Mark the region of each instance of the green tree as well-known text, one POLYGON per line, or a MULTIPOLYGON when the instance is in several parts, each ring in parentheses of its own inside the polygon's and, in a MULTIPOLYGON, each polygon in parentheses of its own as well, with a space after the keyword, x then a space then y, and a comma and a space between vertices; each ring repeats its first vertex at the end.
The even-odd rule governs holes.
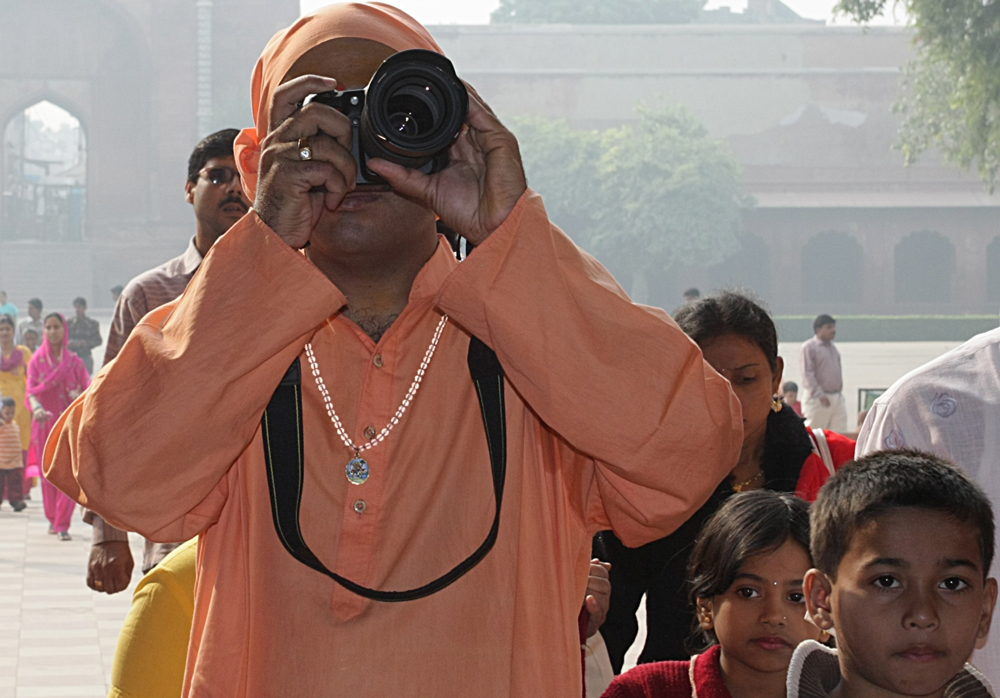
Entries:
POLYGON ((550 24, 681 24, 691 22, 697 18, 705 4, 705 0, 501 0, 500 5, 491 15, 491 23, 550 24))
POLYGON ((639 105, 639 123, 599 133, 573 130, 564 121, 548 121, 538 118, 514 120, 513 129, 518 136, 530 186, 543 195, 551 218, 615 272, 641 302, 648 274, 679 264, 706 266, 718 262, 738 249, 742 209, 753 202, 740 191, 740 168, 723 143, 709 138, 701 123, 684 107, 652 109, 639 105))
MULTIPOLYGON (((903 118, 899 146, 908 165, 929 148, 938 147, 949 162, 967 169, 975 166, 981 179, 993 190, 1000 170, 1000 4, 987 0, 899 0, 896 4, 906 10, 915 31, 916 58, 904 70, 901 95, 895 109, 903 118)), ((836 10, 862 24, 885 12, 887 0, 840 0, 836 10)))
POLYGON ((562 228, 581 246, 587 247, 594 232, 594 221, 601 205, 601 180, 598 168, 602 152, 602 137, 599 132, 573 129, 563 120, 553 120, 540 117, 522 117, 510 120, 510 127, 518 137, 523 162, 530 186, 545 197, 545 203, 550 219, 562 228))
POLYGON ((608 206, 598 211, 596 229, 590 245, 595 254, 619 270, 631 266, 633 274, 632 289, 645 289, 647 274, 678 264, 707 266, 721 261, 738 248, 742 208, 753 202, 740 191, 740 168, 724 144, 709 138, 703 126, 687 109, 680 107, 652 110, 639 105, 639 124, 605 132, 599 169, 608 206))

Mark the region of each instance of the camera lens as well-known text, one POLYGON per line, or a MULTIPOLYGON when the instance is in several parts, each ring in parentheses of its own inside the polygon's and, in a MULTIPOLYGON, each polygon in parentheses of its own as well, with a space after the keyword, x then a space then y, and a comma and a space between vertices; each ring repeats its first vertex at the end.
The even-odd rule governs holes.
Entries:
POLYGON ((430 51, 415 49, 394 54, 379 68, 368 87, 360 132, 363 147, 369 156, 383 158, 408 167, 421 168, 448 149, 460 133, 468 112, 468 96, 464 85, 457 77, 450 61, 439 54, 430 51))
POLYGON ((436 124, 441 123, 444 106, 439 95, 435 94, 432 86, 428 85, 413 84, 400 87, 388 99, 386 103, 387 120, 393 131, 400 137, 413 139, 432 132, 436 124))

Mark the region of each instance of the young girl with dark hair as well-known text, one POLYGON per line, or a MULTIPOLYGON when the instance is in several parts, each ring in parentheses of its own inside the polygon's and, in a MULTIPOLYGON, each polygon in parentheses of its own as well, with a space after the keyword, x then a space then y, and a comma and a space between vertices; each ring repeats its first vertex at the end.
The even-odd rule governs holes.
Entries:
POLYGON ((812 502, 823 483, 836 468, 853 458, 855 441, 838 434, 809 429, 798 415, 781 400, 783 361, 779 355, 776 328, 766 309, 743 293, 723 292, 684 304, 674 315, 679 326, 699 345, 707 362, 730 382, 742 405, 744 438, 739 461, 707 503, 673 534, 636 549, 626 548, 611 531, 600 533, 595 541, 595 556, 611 563, 610 576, 612 591, 609 613, 601 631, 616 673, 621 670, 625 654, 637 636, 638 624, 635 615, 642 597, 646 594, 647 640, 638 662, 687 659, 684 642, 695 614, 686 597, 687 565, 693 543, 707 518, 734 492, 762 489, 793 493, 812 502))
POLYGON ((697 609, 697 627, 689 642, 699 653, 687 661, 667 661, 640 665, 615 679, 602 698, 784 698, 787 671, 794 650, 801 641, 829 639, 820 629, 806 620, 802 578, 810 568, 808 503, 793 495, 760 490, 733 496, 708 520, 693 548, 688 572, 691 602, 697 609))

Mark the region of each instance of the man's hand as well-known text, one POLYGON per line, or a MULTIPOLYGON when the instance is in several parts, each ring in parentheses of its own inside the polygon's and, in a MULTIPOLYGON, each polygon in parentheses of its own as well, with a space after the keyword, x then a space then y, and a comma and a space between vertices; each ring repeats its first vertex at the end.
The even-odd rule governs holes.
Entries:
POLYGON ((825 396, 824 396, 820 398, 820 402, 823 407, 828 408, 832 405, 830 399, 825 396))
POLYGON ((109 594, 114 594, 127 589, 131 580, 134 563, 128 541, 109 541, 93 544, 88 565, 87 584, 92 590, 109 594))
POLYGON ((610 563, 602 562, 595 558, 591 561, 585 600, 584 605, 589 614, 589 619, 587 633, 588 638, 592 637, 604 623, 610 606, 611 584, 609 578, 610 563))
POLYGON ((430 175, 380 159, 371 159, 367 166, 387 181, 397 193, 432 209, 445 224, 475 245, 479 245, 504 222, 526 189, 526 182, 517 141, 513 134, 506 129, 474 89, 466 83, 469 94, 469 113, 466 128, 449 151, 450 163, 443 171, 430 175))
POLYGON ((351 153, 352 127, 349 118, 333 108, 319 103, 312 103, 300 109, 299 104, 309 95, 336 89, 336 80, 317 76, 302 76, 280 86, 275 92, 270 113, 269 134, 261 143, 258 184, 254 208, 262 220, 291 246, 296 249, 304 247, 324 210, 336 210, 345 195, 356 187, 357 164, 351 153), (300 138, 307 138, 312 155, 310 160, 301 160, 298 144, 300 138))

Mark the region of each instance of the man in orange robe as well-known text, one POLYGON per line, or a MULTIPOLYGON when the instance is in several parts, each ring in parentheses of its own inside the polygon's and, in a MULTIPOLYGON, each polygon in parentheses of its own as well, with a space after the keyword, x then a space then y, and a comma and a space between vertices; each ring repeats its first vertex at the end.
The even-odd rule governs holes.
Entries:
POLYGON ((312 92, 363 87, 384 58, 404 48, 441 49, 419 24, 393 7, 373 3, 332 5, 275 36, 257 65, 253 88, 256 127, 241 134, 237 160, 254 209, 217 242, 180 300, 148 314, 87 393, 62 416, 46 449, 46 477, 115 525, 160 542, 200 536, 196 602, 184 696, 580 696, 581 685, 578 615, 586 586, 593 532, 611 527, 629 545, 640 545, 671 532, 702 504, 735 464, 742 441, 740 406, 731 389, 664 312, 633 304, 605 270, 548 221, 540 197, 526 187, 516 141, 471 88, 468 127, 451 150, 451 166, 432 176, 374 160, 369 166, 393 185, 394 192, 357 192, 348 118, 323 104, 298 105, 312 92), (494 497, 486 432, 467 362, 471 335, 494 349, 505 371, 507 472, 499 534, 493 551, 457 582, 425 598, 396 604, 366 600, 292 558, 275 535, 260 419, 277 385, 296 356, 308 370, 307 342, 318 369, 303 371, 304 482, 300 520, 303 537, 326 567, 370 589, 395 590, 420 587, 465 559, 491 528, 494 497), (354 455, 334 425, 315 373, 321 376, 346 437, 356 445, 375 440, 407 395, 444 313, 449 316, 418 392, 385 439, 363 453, 371 474, 361 486, 345 478, 345 465, 354 455), (478 247, 460 264, 435 228, 435 216, 478 247), (299 140, 305 136, 314 158, 301 160, 299 140))

